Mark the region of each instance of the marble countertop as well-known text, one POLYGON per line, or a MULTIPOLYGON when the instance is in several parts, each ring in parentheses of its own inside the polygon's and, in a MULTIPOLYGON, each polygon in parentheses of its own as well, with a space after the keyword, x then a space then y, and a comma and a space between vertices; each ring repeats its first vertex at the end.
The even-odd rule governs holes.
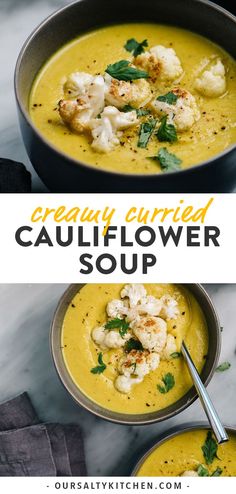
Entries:
MULTIPOLYGON (((147 446, 162 432, 167 430, 174 426, 191 421, 204 420, 204 414, 198 400, 181 414, 162 423, 141 427, 137 426, 133 427, 113 424, 97 418, 76 405, 61 384, 54 368, 49 349, 49 328, 58 300, 67 286, 58 284, 50 285, 37 284, 33 285, 16 285, 0 285, 0 401, 4 401, 23 391, 27 390, 42 421, 74 422, 80 424, 83 430, 85 441, 86 457, 89 475, 128 475, 138 455, 147 446)), ((227 360, 233 365, 227 372, 215 374, 208 388, 224 423, 236 426, 235 410, 236 406, 235 384, 236 380, 236 332, 235 328, 236 312, 236 285, 205 285, 217 308, 223 328, 223 341, 220 362, 227 360)))
MULTIPOLYGON (((21 47, 28 36, 37 25, 46 17, 59 8, 67 4, 71 3, 71 0, 1 0, 0 5, 0 17, 1 21, 0 42, 0 46, 5 48, 0 50, 0 65, 2 69, 0 76, 0 106, 1 110, 0 127, 0 156, 3 157, 23 162, 32 175, 32 188, 33 192, 46 192, 47 190, 34 170, 27 156, 20 133, 17 116, 13 85, 13 80, 15 63, 21 47)), ((233 9, 232 0, 216 0, 220 5, 233 9)))

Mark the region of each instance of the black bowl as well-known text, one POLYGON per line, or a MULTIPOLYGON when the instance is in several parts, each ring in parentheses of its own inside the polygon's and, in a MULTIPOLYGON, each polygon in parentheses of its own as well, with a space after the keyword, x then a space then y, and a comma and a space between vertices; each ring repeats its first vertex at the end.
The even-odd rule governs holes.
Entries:
POLYGON ((99 170, 91 166, 71 158, 51 145, 37 130, 30 119, 28 108, 29 96, 33 81, 39 70, 49 57, 66 43, 81 34, 94 28, 114 23, 135 22, 153 22, 171 24, 194 31, 203 35, 222 46, 227 52, 236 58, 236 18, 220 7, 204 0, 168 0, 119 0, 115 2, 108 0, 80 0, 65 7, 55 13, 45 20, 31 35, 26 42, 18 58, 15 74, 15 88, 21 129, 23 138, 29 157, 39 176, 51 191, 60 192, 217 192, 232 191, 236 184, 236 156, 235 145, 215 157, 187 170, 165 174, 145 175, 125 174, 99 170))
MULTIPOLYGON (((102 407, 87 396, 83 392, 74 382, 66 366, 62 351, 61 342, 62 330, 64 318, 69 305, 76 294, 83 288, 84 284, 70 285, 59 301, 51 326, 50 341, 51 351, 55 366, 61 381, 76 403, 83 407, 87 410, 99 417, 112 422, 128 425, 145 425, 160 422, 168 419, 182 412, 194 402, 197 398, 197 394, 194 386, 183 396, 176 402, 161 410, 150 413, 134 414, 115 412, 102 407)), ((187 284, 183 286, 186 286, 197 300, 202 310, 206 320, 208 332, 209 344, 208 354, 203 368, 201 374, 201 378, 205 386, 207 386, 214 374, 219 358, 221 343, 220 322, 215 308, 208 294, 200 284, 187 284)))

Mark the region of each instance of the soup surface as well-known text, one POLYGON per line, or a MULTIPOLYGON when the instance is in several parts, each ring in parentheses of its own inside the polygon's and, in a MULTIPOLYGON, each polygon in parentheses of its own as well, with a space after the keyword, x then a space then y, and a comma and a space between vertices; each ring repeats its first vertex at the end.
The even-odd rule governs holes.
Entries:
MULTIPOLYGON (((139 476, 182 476, 184 472, 188 473, 193 476, 193 472, 199 472, 198 476, 232 476, 236 476, 236 434, 229 434, 229 442, 216 446, 217 450, 217 457, 205 457, 202 449, 207 440, 207 430, 194 430, 180 434, 164 442, 149 455, 140 467, 136 475, 139 476)), ((213 436, 209 439, 216 444, 213 436)))
MULTIPOLYGON (((119 299, 121 290, 125 286, 121 284, 86 284, 74 297, 68 308, 64 318, 61 341, 63 350, 63 355, 67 369, 78 388, 93 401, 105 408, 113 411, 134 414, 148 413, 162 409, 175 402, 184 395, 191 387, 191 380, 181 355, 175 355, 167 361, 161 360, 158 368, 145 376, 142 382, 134 385, 129 393, 124 394, 115 389, 114 382, 117 376, 117 362, 123 352, 121 348, 103 350, 103 361, 107 367, 103 373, 95 374, 90 371, 98 365, 98 356, 101 350, 92 338, 92 333, 95 327, 104 323, 107 319, 106 308, 109 301, 119 299), (175 385, 167 392, 160 392, 160 387, 163 383, 162 378, 167 374, 172 374, 175 385)), ((184 286, 174 285, 144 284, 147 294, 159 298, 164 295, 173 296, 178 300, 179 313, 176 318, 167 320, 167 331, 174 336, 177 348, 179 350, 184 337, 193 359, 199 371, 203 368, 208 349, 208 334, 205 319, 201 309, 195 298, 184 286)))
POLYGON ((102 169, 124 173, 141 174, 156 174, 163 170, 172 171, 172 167, 160 167, 160 161, 149 158, 157 155, 160 149, 165 148, 181 161, 180 169, 187 168, 199 163, 221 152, 236 141, 236 65, 233 59, 223 50, 205 38, 186 30, 168 26, 141 23, 110 26, 90 32, 81 36, 60 49, 45 65, 37 76, 33 85, 29 105, 31 118, 41 134, 57 148, 73 158, 102 169), (124 131, 121 144, 117 145, 110 152, 104 153, 98 152, 91 147, 91 137, 85 134, 78 134, 64 124, 58 112, 58 103, 63 97, 63 82, 72 72, 81 71, 94 75, 103 74, 109 64, 122 60, 132 60, 132 55, 123 47, 131 37, 139 41, 147 39, 148 45, 147 50, 157 44, 174 49, 181 62, 183 72, 177 81, 160 80, 152 88, 154 98, 164 94, 179 86, 183 89, 187 89, 194 96, 201 116, 188 131, 178 133, 178 140, 171 142, 158 140, 154 131, 146 147, 142 148, 137 146, 141 124, 149 120, 150 116, 139 117, 137 125, 124 131), (226 91, 219 97, 207 97, 199 93, 195 87, 196 78, 206 64, 219 58, 223 62, 226 73, 226 91))

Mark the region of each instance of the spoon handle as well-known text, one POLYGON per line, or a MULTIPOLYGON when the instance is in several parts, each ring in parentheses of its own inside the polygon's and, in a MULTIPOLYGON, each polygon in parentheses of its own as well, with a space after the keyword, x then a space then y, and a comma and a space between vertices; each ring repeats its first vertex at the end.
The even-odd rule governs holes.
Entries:
POLYGON ((194 383, 197 392, 203 407, 216 438, 219 444, 225 442, 229 440, 228 436, 222 424, 213 404, 205 387, 201 380, 200 376, 198 372, 188 351, 184 341, 183 340, 181 350, 186 363, 187 363, 188 369, 194 383))

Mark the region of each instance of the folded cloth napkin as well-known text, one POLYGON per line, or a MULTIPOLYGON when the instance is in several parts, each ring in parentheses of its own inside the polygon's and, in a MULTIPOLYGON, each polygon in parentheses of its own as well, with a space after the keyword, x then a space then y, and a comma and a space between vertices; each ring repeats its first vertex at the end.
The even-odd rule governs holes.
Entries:
POLYGON ((23 393, 15 398, 0 405, 0 476, 82 476, 86 475, 86 469, 82 436, 79 425, 40 424, 38 417, 27 394, 23 393))
POLYGON ((31 192, 31 174, 28 172, 23 164, 18 162, 3 158, 0 158, 0 193, 24 193, 31 192))

